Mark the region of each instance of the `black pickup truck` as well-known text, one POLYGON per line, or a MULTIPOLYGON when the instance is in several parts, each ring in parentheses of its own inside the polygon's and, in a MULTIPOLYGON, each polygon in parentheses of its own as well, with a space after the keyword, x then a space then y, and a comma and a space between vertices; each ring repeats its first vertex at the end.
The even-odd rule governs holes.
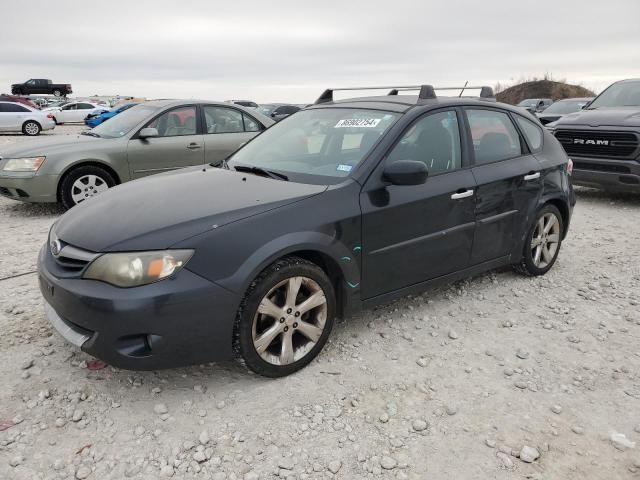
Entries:
POLYGON ((58 97, 65 96, 72 93, 72 88, 71 84, 58 84, 54 83, 49 79, 31 79, 23 83, 17 84, 12 84, 11 89, 12 94, 19 95, 48 94, 52 94, 58 97))
POLYGON ((574 184, 594 187, 609 191, 640 193, 640 79, 630 79, 614 83, 588 104, 581 111, 563 116, 558 121, 546 124, 560 142, 573 162, 573 174, 572 179, 574 184))

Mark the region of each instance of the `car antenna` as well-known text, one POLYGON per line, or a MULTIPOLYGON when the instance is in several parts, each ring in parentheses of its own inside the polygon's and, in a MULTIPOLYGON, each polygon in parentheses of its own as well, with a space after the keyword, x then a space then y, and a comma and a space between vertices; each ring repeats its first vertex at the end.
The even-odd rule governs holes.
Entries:
POLYGON ((468 80, 467 80, 464 85, 459 95, 459 98, 463 96, 462 95, 464 91, 468 84, 468 80))

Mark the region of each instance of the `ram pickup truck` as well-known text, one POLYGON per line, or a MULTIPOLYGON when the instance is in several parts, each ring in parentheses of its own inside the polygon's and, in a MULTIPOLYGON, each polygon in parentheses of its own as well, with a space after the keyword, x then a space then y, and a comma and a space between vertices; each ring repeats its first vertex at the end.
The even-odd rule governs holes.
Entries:
POLYGON ((614 83, 581 110, 564 116, 557 121, 546 125, 558 139, 573 162, 573 174, 572 179, 574 184, 598 188, 607 191, 640 193, 640 79, 629 79, 614 83))
POLYGON ((11 88, 12 94, 19 95, 48 94, 52 94, 58 97, 67 95, 72 93, 72 88, 71 84, 58 84, 54 83, 49 79, 30 79, 24 83, 12 84, 11 88))

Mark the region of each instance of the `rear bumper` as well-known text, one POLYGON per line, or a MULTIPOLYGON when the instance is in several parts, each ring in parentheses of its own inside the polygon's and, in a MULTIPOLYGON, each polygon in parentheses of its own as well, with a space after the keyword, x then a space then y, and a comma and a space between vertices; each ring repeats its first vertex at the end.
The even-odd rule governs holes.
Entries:
POLYGON ((23 176, 17 175, 12 176, 4 175, 0 175, 0 195, 16 200, 40 203, 53 203, 57 202, 57 188, 59 180, 59 175, 43 175, 23 176))
POLYGON ((38 266, 40 289, 45 301, 45 308, 50 324, 70 343, 115 367, 134 370, 147 370, 176 367, 233 358, 232 336, 237 307, 240 302, 238 296, 207 280, 185 269, 170 279, 137 288, 118 288, 102 282, 77 278, 56 278, 47 265, 54 261, 45 245, 39 253, 38 266))
POLYGON ((54 129, 56 125, 53 119, 52 119, 46 118, 48 119, 40 121, 42 130, 45 131, 54 129))
POLYGON ((591 187, 600 188, 606 190, 624 192, 640 192, 640 162, 632 160, 627 160, 581 157, 571 157, 574 163, 574 167, 572 179, 574 184, 591 187))

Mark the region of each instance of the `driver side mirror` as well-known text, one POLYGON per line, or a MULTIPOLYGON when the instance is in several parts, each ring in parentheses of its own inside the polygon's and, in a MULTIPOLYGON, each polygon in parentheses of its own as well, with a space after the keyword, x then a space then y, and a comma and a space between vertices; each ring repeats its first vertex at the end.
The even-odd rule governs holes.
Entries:
POLYGON ((383 178, 387 180, 394 185, 418 185, 426 183, 428 172, 426 165, 422 162, 413 160, 398 160, 386 166, 383 172, 383 178))
POLYGON ((147 127, 148 128, 144 128, 139 132, 138 137, 141 139, 151 138, 160 136, 159 135, 159 131, 155 128, 147 127))

